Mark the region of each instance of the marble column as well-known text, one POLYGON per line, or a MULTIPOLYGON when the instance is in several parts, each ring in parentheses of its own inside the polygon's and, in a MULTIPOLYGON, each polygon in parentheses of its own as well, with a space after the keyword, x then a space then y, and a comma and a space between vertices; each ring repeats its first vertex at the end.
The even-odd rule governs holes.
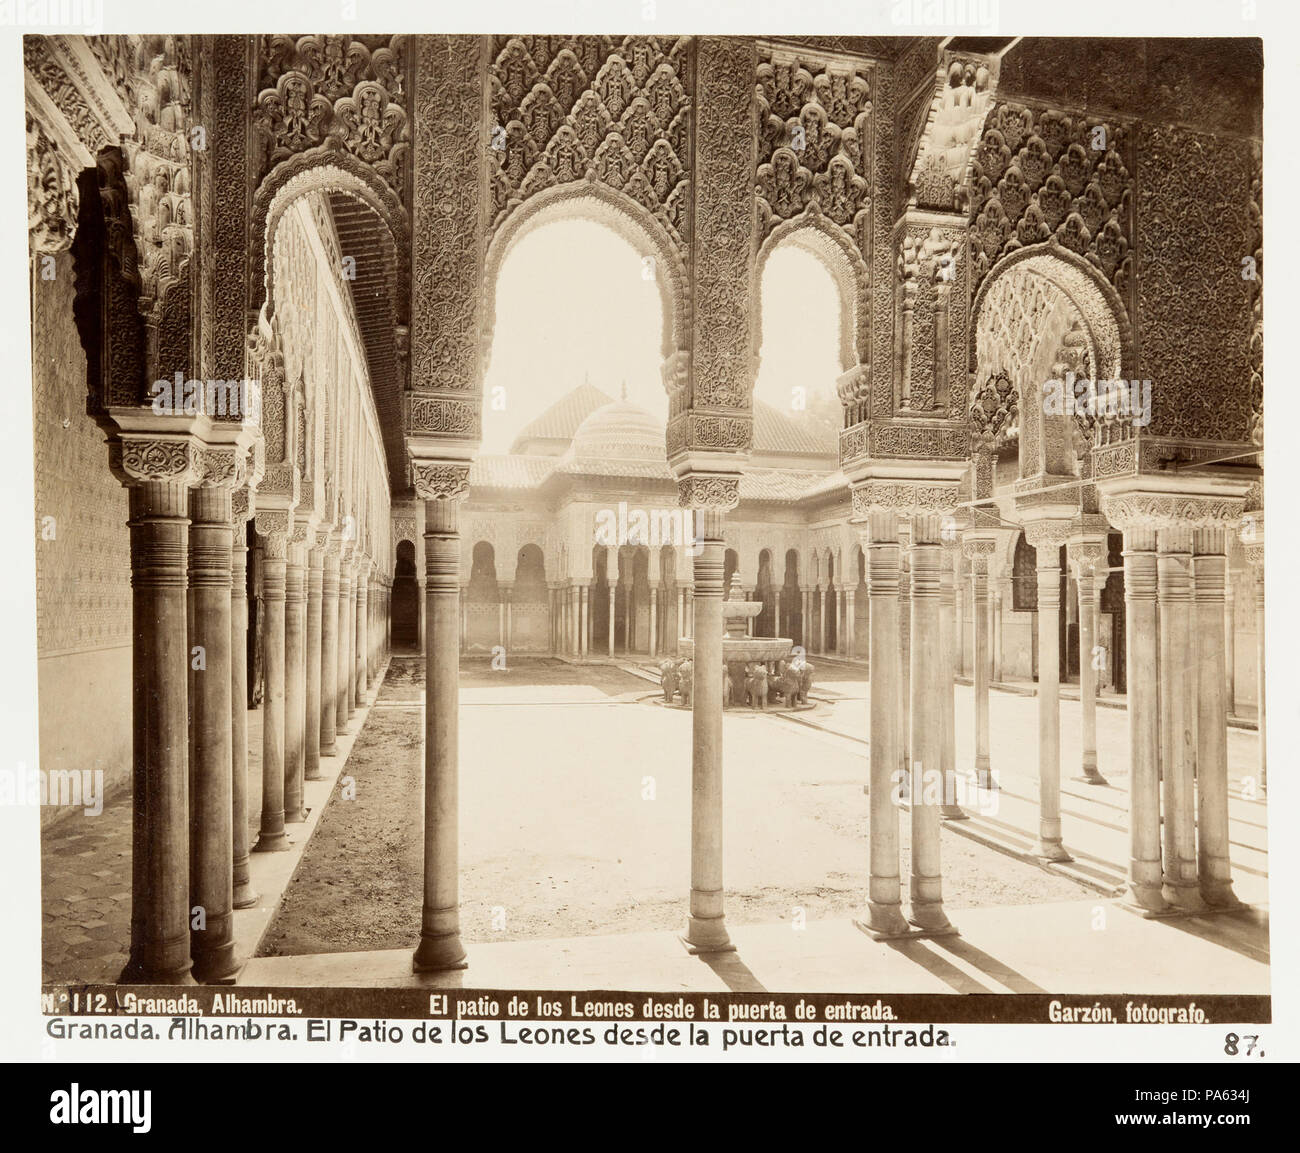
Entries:
POLYGON ((1229 793, 1227 755, 1226 693, 1223 674, 1225 625, 1224 594, 1227 574, 1226 531, 1223 525, 1197 527, 1194 532, 1194 602, 1197 670, 1196 761, 1197 847, 1200 895, 1212 907, 1230 907, 1239 904, 1232 887, 1229 841, 1229 793))
POLYGON ((1265 795, 1267 791, 1267 756, 1265 690, 1266 685, 1265 670, 1265 575, 1263 535, 1263 513, 1251 513, 1259 521, 1258 538, 1247 546, 1246 553, 1253 574, 1255 615, 1258 748, 1259 752, 1259 792, 1265 795))
POLYGON ((435 499, 422 487, 417 472, 417 491, 425 500, 426 615, 429 622, 425 669, 424 885, 420 940, 413 959, 413 971, 420 972, 464 968, 468 962, 460 937, 459 914, 458 723, 460 552, 458 499, 435 499))
POLYGON ((352 567, 351 545, 344 542, 340 556, 338 603, 336 688, 336 734, 346 736, 351 711, 348 687, 351 645, 349 604, 351 599, 352 567))
POLYGON ((988 573, 989 559, 996 549, 996 540, 968 537, 963 543, 963 549, 969 558, 972 577, 972 615, 974 650, 975 755, 974 766, 977 787, 984 791, 994 788, 990 756, 990 724, 989 715, 992 656, 990 641, 990 613, 988 573))
MULTIPOLYGON (((940 803, 934 783, 942 784, 942 704, 943 654, 941 650, 941 535, 943 517, 928 513, 911 516, 910 568, 911 572, 911 660, 910 683, 912 738, 911 755, 914 773, 920 773, 919 790, 914 779, 911 800, 911 862, 909 922, 932 933, 953 931, 943 907, 940 856, 940 803)), ((951 678, 951 660, 946 665, 951 678)))
POLYGON ((1035 547, 1037 560, 1038 710, 1039 834, 1034 853, 1048 861, 1064 862, 1072 859, 1063 844, 1061 816, 1059 671, 1060 564, 1060 547, 1066 541, 1067 526, 1051 521, 1028 523, 1025 528, 1026 542, 1035 547))
POLYGON ((590 636, 591 632, 589 614, 589 587, 585 583, 579 587, 580 607, 580 650, 582 658, 586 658, 589 652, 590 636))
POLYGON ((357 580, 357 608, 356 613, 357 635, 357 647, 355 681, 355 694, 359 708, 369 687, 369 630, 371 562, 366 560, 359 569, 357 580))
POLYGON ((660 594, 659 585, 654 585, 651 589, 649 608, 649 656, 653 659, 657 657, 659 650, 659 639, 658 634, 659 624, 658 609, 660 594))
POLYGON ((869 698, 869 874, 867 908, 860 926, 873 936, 890 937, 905 935, 909 930, 901 909, 899 803, 906 800, 907 775, 900 775, 899 698, 901 691, 899 597, 900 555, 896 514, 891 509, 871 509, 862 530, 862 543, 867 557, 871 683, 869 698))
MULTIPOLYGON (((427 615, 425 607, 427 602, 427 594, 424 575, 420 574, 417 579, 418 642, 420 655, 425 655, 426 649, 427 615)), ((462 631, 462 647, 466 644, 467 633, 462 631)))
POLYGON ((300 823, 306 819, 306 811, 303 805, 303 783, 305 772, 306 692, 306 630, 307 608, 306 573, 307 557, 306 541, 307 525, 298 525, 287 549, 285 596, 285 765, 284 806, 286 823, 300 823))
POLYGON ((509 583, 504 583, 501 588, 504 605, 505 620, 504 643, 508 655, 513 651, 513 585, 509 583))
POLYGON ((855 659, 855 590, 850 588, 844 591, 844 602, 845 606, 842 629, 844 640, 844 651, 846 659, 855 659))
POLYGON ((324 779, 320 767, 322 724, 322 641, 323 607, 324 546, 328 539, 328 533, 319 534, 313 533, 310 542, 312 546, 308 554, 306 630, 306 654, 304 780, 324 779))
POLYGON ((324 756, 337 756, 336 723, 338 702, 339 586, 339 541, 332 536, 323 554, 321 606, 321 652, 319 680, 321 702, 319 722, 320 734, 320 754, 324 756))
POLYGON ((1078 779, 1091 784, 1104 785, 1108 782, 1098 769, 1096 713, 1097 705, 1097 670, 1094 659, 1100 586, 1096 572, 1097 565, 1105 562, 1107 552, 1104 539, 1100 541, 1071 541, 1068 547, 1069 558, 1075 572, 1078 595, 1081 722, 1081 775, 1078 779))
POLYGON ((1235 646, 1236 624, 1235 600, 1237 573, 1229 567, 1225 584, 1224 623, 1225 647, 1225 675, 1224 692, 1227 716, 1236 716, 1236 693, 1235 678, 1236 656, 1235 646))
POLYGON ((1203 908, 1198 883, 1195 813, 1195 711, 1197 695, 1196 663, 1193 657, 1192 604, 1192 525, 1162 522, 1157 532, 1157 568, 1158 572, 1160 743, 1164 821, 1164 894, 1167 901, 1182 911, 1203 908))
POLYGON ((957 596, 955 560, 961 547, 960 539, 955 533, 941 532, 939 607, 939 666, 937 672, 939 687, 939 708, 942 722, 940 740, 940 770, 942 774, 942 802, 940 812, 943 819, 956 820, 968 819, 968 814, 962 809, 957 796, 955 719, 954 650, 957 644, 956 609, 957 596))
POLYGON ((990 600, 989 608, 990 614, 990 626, 989 626, 993 683, 1002 683, 1004 675, 1003 648, 1003 592, 1000 578, 994 582, 991 575, 990 600))
POLYGON ((818 588, 818 601, 819 623, 818 633, 819 653, 827 654, 829 641, 828 626, 828 616, 826 607, 827 599, 827 589, 824 585, 818 588))
POLYGON ((250 489, 244 488, 233 493, 233 530, 231 584, 232 846, 233 908, 240 909, 256 905, 257 895, 251 884, 249 865, 250 840, 248 806, 248 700, 248 673, 247 526, 254 497, 250 489))
MULTIPOLYGON (((187 679, 190 660, 187 641, 187 547, 190 491, 187 478, 155 479, 122 466, 118 477, 128 486, 130 514, 133 659, 132 889, 130 956, 119 979, 122 983, 191 984, 188 802, 187 679)), ((143 454, 122 447, 121 457, 143 461, 143 454)), ((157 442, 143 442, 145 451, 157 442)))
MULTIPOLYGON (((608 625, 607 652, 609 657, 614 657, 615 645, 616 593, 617 589, 616 583, 609 583, 608 588, 608 625)), ((630 594, 627 599, 629 603, 628 608, 627 632, 625 636, 630 633, 631 616, 630 607, 630 594)))
POLYGON ((261 606, 263 617, 262 640, 264 687, 262 713, 262 796, 259 835, 253 851, 285 851, 289 846, 285 830, 285 781, 286 577, 288 540, 292 526, 292 513, 281 510, 257 511, 255 523, 263 544, 262 567, 263 592, 261 606))
POLYGON ((910 530, 906 524, 900 524, 899 626, 900 676, 898 733, 899 757, 898 768, 906 780, 910 780, 915 767, 912 746, 911 711, 911 603, 910 530))
POLYGON ((955 620, 955 639, 953 655, 954 664, 953 668, 954 676, 963 676, 965 671, 965 638, 966 616, 965 608, 967 583, 963 551, 954 558, 955 620))
POLYGON ((1160 716, 1158 670, 1157 571, 1156 528, 1140 519, 1125 521, 1112 512, 1111 518, 1124 532, 1127 701, 1130 741, 1129 829, 1130 833, 1129 885, 1132 902, 1140 909, 1150 913, 1162 913, 1167 907, 1162 892, 1160 785, 1160 716))
POLYGON ((363 661, 363 647, 362 643, 363 611, 362 588, 369 562, 363 554, 357 553, 350 593, 349 614, 350 637, 349 668, 349 711, 355 713, 361 706, 361 672, 363 661))
MULTIPOLYGON (((189 927, 193 978, 204 983, 233 983, 239 967, 235 957, 233 933, 232 658, 232 534, 232 493, 228 483, 202 483, 190 493, 189 566, 189 600, 191 671, 190 724, 189 883, 191 908, 202 909, 202 921, 189 927)), ((237 454, 234 448, 215 450, 216 455, 237 454)))
POLYGON ((723 666, 723 622, 722 615, 724 559, 723 528, 724 513, 719 509, 705 508, 694 511, 699 549, 694 559, 694 603, 695 607, 694 676, 692 723, 691 893, 686 942, 692 952, 709 953, 733 949, 725 923, 723 878, 722 679, 717 673, 723 666))

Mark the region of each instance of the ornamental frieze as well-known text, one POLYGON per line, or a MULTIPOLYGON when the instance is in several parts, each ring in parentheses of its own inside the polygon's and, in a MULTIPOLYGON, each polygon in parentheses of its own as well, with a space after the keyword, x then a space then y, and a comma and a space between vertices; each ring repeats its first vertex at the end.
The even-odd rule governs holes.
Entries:
POLYGON ((481 420, 480 405, 477 399, 467 400, 461 398, 411 394, 408 399, 408 414, 407 431, 411 434, 434 434, 478 440, 481 436, 481 420))
POLYGON ((29 249, 32 255, 63 252, 70 247, 76 224, 79 202, 75 169, 70 157, 66 156, 41 122, 28 111, 26 118, 28 227, 29 249))
POLYGON ((853 519, 864 519, 874 511, 889 511, 907 514, 925 513, 950 514, 956 510, 959 500, 959 487, 957 483, 938 484, 924 481, 916 482, 872 479, 853 486, 851 495, 853 519))
POLYGON ((1107 494, 1103 492, 1101 499, 1102 510, 1111 524, 1121 529, 1138 528, 1167 528, 1183 526, 1204 527, 1230 527, 1242 517, 1244 502, 1243 497, 1215 497, 1179 494, 1173 495, 1142 493, 1107 494))

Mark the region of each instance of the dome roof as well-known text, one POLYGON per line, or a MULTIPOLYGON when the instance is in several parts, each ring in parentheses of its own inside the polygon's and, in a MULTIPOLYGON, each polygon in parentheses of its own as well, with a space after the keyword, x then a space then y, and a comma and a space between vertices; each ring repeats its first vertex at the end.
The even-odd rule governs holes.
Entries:
POLYGON ((665 430, 663 425, 647 411, 625 400, 618 400, 598 408, 585 418, 573 435, 572 454, 576 460, 622 460, 664 462, 665 457, 665 430))

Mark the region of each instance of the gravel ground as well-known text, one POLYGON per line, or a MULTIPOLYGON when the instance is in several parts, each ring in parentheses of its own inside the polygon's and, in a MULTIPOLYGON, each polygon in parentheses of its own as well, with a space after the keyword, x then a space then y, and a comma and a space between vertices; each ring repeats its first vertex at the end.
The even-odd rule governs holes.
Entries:
MULTIPOLYGON (((474 662, 462 669, 461 858, 462 922, 466 941, 564 937, 680 928, 684 922, 689 876, 689 712, 664 710, 649 701, 654 686, 615 668, 535 660, 501 673, 474 662)), ((414 947, 420 922, 422 851, 422 659, 396 656, 344 773, 356 780, 356 799, 333 795, 262 946, 262 956, 414 947)), ((727 810, 725 867, 728 918, 736 924, 837 917, 859 913, 865 894, 867 844, 866 751, 775 718, 728 715, 725 729, 727 810)), ((946 902, 950 909, 1072 900, 1088 893, 1074 882, 947 832, 941 840, 946 902)), ((901 875, 909 875, 909 833, 906 813, 900 818, 901 875)))

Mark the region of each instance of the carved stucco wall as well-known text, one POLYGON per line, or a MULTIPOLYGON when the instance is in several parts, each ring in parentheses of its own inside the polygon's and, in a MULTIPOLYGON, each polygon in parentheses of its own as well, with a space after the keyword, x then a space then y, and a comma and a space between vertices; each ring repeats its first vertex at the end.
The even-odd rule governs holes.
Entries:
MULTIPOLYGON (((37 641, 40 754, 42 770, 104 770, 106 788, 113 792, 129 783, 131 754, 131 600, 127 494, 107 469, 103 434, 86 414, 86 361, 72 317, 73 270, 70 256, 56 256, 53 281, 34 278, 32 299, 37 641), (54 539, 42 539, 47 517, 53 518, 54 539)), ((47 807, 41 809, 42 826, 71 810, 47 807)))
POLYGON ((1153 418, 1149 431, 1153 434, 1226 440, 1247 440, 1251 429, 1250 352, 1254 321, 1254 283, 1242 277, 1242 259, 1256 252, 1251 209, 1251 182, 1254 170, 1249 141, 1215 137, 1176 127, 1142 126, 1138 148, 1138 340, 1141 376, 1152 380, 1153 418))

